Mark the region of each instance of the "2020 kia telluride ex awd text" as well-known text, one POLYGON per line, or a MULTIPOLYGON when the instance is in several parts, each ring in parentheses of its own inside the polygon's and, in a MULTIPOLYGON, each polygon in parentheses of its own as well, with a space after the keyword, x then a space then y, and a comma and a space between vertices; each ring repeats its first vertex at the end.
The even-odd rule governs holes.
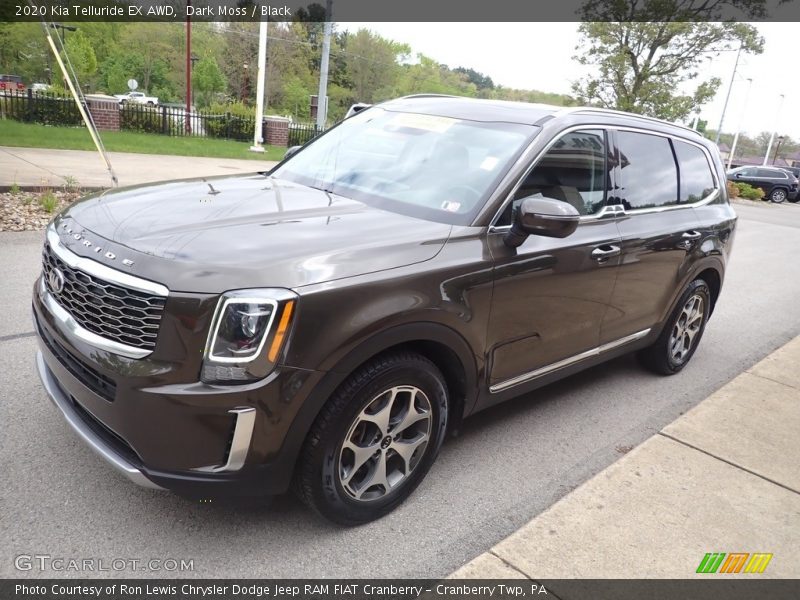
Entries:
POLYGON ((431 468, 445 435, 467 415, 624 353, 637 351, 644 364, 662 375, 677 373, 692 359, 719 294, 737 220, 726 195, 724 170, 715 148, 692 130, 618 112, 417 95, 374 106, 342 122, 266 173, 140 186, 86 197, 57 216, 47 230, 42 274, 34 286, 33 307, 39 341, 38 370, 49 395, 81 438, 135 483, 191 495, 278 494, 292 486, 308 505, 334 522, 353 524, 381 517, 408 496, 431 468))

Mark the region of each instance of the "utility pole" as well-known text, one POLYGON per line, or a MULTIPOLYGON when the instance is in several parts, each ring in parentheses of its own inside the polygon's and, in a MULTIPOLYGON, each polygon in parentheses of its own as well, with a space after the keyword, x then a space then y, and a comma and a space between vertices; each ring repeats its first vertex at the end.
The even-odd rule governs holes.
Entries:
POLYGON ((320 79, 318 95, 317 120, 316 125, 318 130, 323 130, 325 126, 328 106, 327 97, 327 84, 329 64, 330 45, 330 41, 332 30, 332 0, 327 0, 326 5, 326 18, 324 26, 324 33, 322 53, 320 69, 320 79))
POLYGON ((729 170, 731 169, 733 161, 744 119, 746 114, 750 91, 752 86, 752 78, 747 78, 748 86, 738 126, 733 140, 728 159, 727 168, 729 170))
POLYGON ((254 133, 254 143, 250 150, 256 152, 265 152, 261 143, 263 139, 263 123, 266 70, 267 36, 268 21, 261 21, 259 32, 258 71, 255 124, 254 133))
MULTIPOLYGON (((187 10, 186 25, 186 103, 185 126, 185 130, 188 135, 192 133, 191 121, 192 81, 191 83, 192 73, 191 48, 191 20, 187 10)), ((191 8, 192 4, 192 0, 187 0, 187 9, 191 8)))
POLYGON ((768 166, 769 156, 774 141, 775 135, 775 131, 779 125, 780 121, 779 121, 783 103, 785 98, 784 94, 780 94, 780 98, 776 114, 775 121, 775 125, 773 128, 767 148, 764 158, 763 162, 763 166, 768 166))
POLYGON ((715 139, 715 144, 718 145, 719 143, 726 111, 731 94, 732 89, 736 75, 741 52, 744 44, 740 42, 740 45, 736 55, 735 63, 727 93, 715 139))

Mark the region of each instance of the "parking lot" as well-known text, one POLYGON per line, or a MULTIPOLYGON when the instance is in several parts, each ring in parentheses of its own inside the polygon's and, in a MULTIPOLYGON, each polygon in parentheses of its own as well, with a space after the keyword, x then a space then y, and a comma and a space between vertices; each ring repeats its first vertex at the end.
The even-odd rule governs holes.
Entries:
POLYGON ((226 577, 442 577, 482 552, 770 352, 800 333, 800 205, 735 205, 740 218, 733 255, 719 304, 692 363, 678 376, 664 379, 641 370, 632 356, 622 358, 493 409, 466 423, 460 436, 447 441, 434 468, 411 499, 385 519, 358 528, 342 529, 316 518, 288 494, 267 505, 249 501, 226 504, 191 502, 168 493, 137 488, 115 473, 79 441, 44 395, 33 367, 35 344, 29 312, 30 288, 39 270, 41 233, 0 233, 0 257, 3 284, 0 288, 0 419, 4 428, 0 440, 0 539, 4 539, 0 577, 87 576, 82 572, 17 571, 13 559, 20 554, 43 554, 63 558, 193 560, 192 572, 111 571, 92 575, 226 577))

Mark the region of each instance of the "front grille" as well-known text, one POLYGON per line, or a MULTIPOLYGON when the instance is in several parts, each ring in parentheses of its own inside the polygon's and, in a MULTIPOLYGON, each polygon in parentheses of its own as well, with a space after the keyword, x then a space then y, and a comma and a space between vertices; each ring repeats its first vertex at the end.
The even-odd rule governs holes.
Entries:
POLYGON ((67 265, 45 244, 43 255, 43 270, 45 283, 49 281, 50 273, 55 269, 61 270, 64 281, 63 289, 60 293, 51 292, 60 305, 84 328, 104 338, 136 348, 152 351, 155 347, 165 302, 164 297, 134 290, 108 282, 67 265))
POLYGON ((42 340, 50 351, 69 372, 92 391, 109 402, 113 402, 116 394, 116 385, 113 380, 97 371, 70 353, 41 325, 36 317, 36 326, 42 340))

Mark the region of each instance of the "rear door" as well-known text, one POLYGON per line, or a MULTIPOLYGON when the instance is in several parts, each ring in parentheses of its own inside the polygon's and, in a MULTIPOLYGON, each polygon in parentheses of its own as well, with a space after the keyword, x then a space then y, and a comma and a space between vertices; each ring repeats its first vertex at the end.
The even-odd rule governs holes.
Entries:
POLYGON ((643 336, 665 316, 672 303, 678 286, 691 264, 690 253, 701 236, 699 221, 692 208, 693 199, 680 197, 678 167, 676 153, 669 137, 643 131, 619 129, 615 134, 619 166, 618 186, 609 202, 621 203, 626 213, 616 220, 621 238, 622 257, 611 302, 602 324, 600 338, 601 344, 613 343, 634 336, 643 336))

